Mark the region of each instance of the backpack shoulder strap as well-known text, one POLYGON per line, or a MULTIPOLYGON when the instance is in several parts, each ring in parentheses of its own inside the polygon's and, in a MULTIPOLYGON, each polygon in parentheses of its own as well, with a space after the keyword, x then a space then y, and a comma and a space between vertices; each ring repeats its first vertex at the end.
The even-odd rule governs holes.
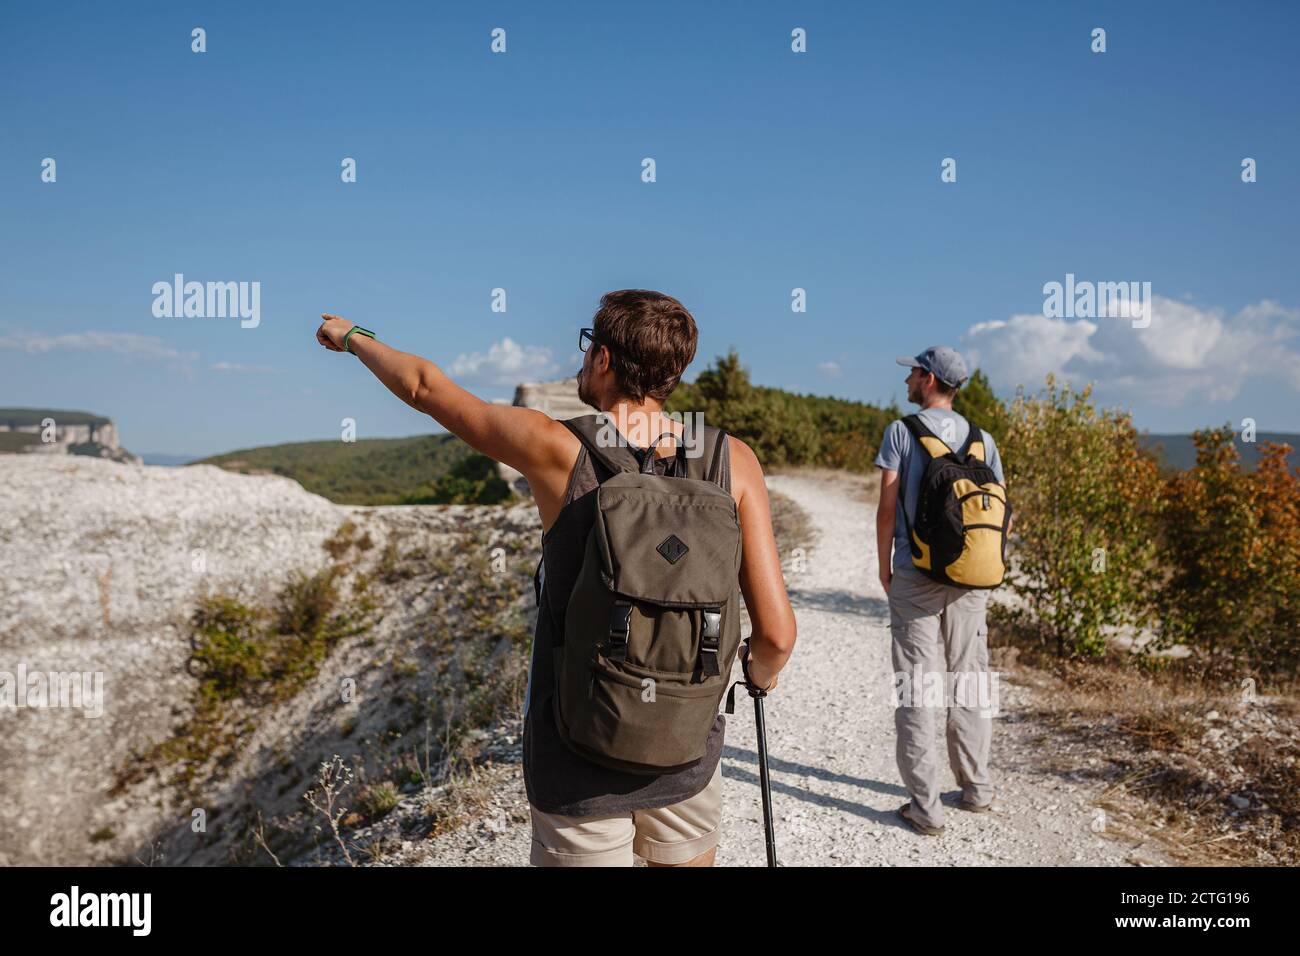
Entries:
MULTIPOLYGON (((898 509, 902 513, 909 553, 914 557, 918 556, 918 549, 913 539, 912 523, 907 512, 907 478, 909 455, 905 455, 901 461, 898 486, 898 509)), ((921 439, 924 435, 928 435, 929 431, 917 415, 913 414, 903 417, 902 422, 922 450, 929 454, 928 450, 921 444, 921 439)))
MULTIPOLYGON (((617 429, 612 420, 602 412, 573 418, 562 422, 581 442, 591 458, 602 466, 612 475, 624 472, 652 474, 650 463, 655 460, 655 447, 665 441, 672 443, 675 439, 672 432, 664 431, 652 441, 649 448, 641 449, 630 446, 617 429)), ((691 461, 688 457, 685 443, 676 440, 676 461, 674 475, 703 478, 721 484, 725 481, 725 489, 730 491, 729 472, 725 451, 718 436, 719 431, 706 426, 704 430, 702 454, 691 461), (710 462, 710 467, 706 475, 700 462, 710 462), (716 473, 721 473, 721 479, 714 477, 716 473)))
POLYGON ((600 462, 612 475, 624 472, 640 472, 641 461, 625 443, 618 440, 618 432, 612 421, 602 414, 594 413, 566 420, 562 422, 580 441, 594 460, 600 462))
POLYGON ((937 458, 952 452, 952 450, 928 428, 918 414, 913 413, 901 419, 904 424, 922 450, 931 458, 937 458))
POLYGON ((969 432, 963 450, 967 455, 972 456, 982 462, 987 462, 987 457, 984 439, 984 432, 972 423, 968 422, 969 432))
POLYGON ((702 461, 707 459, 709 465, 703 475, 704 479, 719 486, 726 491, 731 492, 730 450, 727 431, 705 425, 704 436, 704 453, 701 457, 702 461))

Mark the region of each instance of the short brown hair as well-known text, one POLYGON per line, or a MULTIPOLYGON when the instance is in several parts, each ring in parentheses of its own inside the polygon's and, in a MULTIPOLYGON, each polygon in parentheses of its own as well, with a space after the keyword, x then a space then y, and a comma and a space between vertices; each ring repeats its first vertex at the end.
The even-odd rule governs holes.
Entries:
POLYGON ((672 393, 695 354, 698 338, 695 321, 687 309, 675 298, 655 291, 633 289, 610 292, 603 296, 593 322, 596 344, 609 348, 612 369, 625 396, 640 403, 648 396, 662 402, 672 393))

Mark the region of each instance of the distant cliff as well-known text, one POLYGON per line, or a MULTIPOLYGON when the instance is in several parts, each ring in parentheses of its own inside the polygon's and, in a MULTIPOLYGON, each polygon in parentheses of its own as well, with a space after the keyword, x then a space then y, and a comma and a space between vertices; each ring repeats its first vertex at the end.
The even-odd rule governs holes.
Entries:
POLYGON ((123 463, 140 464, 140 459, 120 446, 116 425, 108 418, 81 411, 23 408, 0 408, 0 453, 71 454, 103 458, 123 463))

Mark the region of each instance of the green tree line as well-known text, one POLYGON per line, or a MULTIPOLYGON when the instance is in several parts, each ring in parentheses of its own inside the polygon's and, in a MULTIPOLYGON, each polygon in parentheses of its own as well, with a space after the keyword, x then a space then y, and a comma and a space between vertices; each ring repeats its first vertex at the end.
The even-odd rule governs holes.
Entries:
POLYGON ((716 359, 714 365, 699 374, 693 383, 682 383, 668 399, 667 411, 686 413, 702 413, 704 424, 722 428, 751 446, 764 466, 811 465, 861 472, 870 470, 886 425, 901 414, 896 407, 882 408, 864 403, 834 398, 795 394, 781 389, 753 385, 735 350, 716 359))

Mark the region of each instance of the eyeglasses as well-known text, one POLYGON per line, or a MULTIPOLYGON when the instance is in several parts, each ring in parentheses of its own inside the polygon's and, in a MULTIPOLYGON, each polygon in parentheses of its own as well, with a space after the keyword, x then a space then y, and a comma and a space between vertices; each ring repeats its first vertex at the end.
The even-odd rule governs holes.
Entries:
POLYGON ((581 352, 586 353, 591 346, 600 344, 597 339, 593 328, 581 328, 579 336, 579 348, 581 352))

